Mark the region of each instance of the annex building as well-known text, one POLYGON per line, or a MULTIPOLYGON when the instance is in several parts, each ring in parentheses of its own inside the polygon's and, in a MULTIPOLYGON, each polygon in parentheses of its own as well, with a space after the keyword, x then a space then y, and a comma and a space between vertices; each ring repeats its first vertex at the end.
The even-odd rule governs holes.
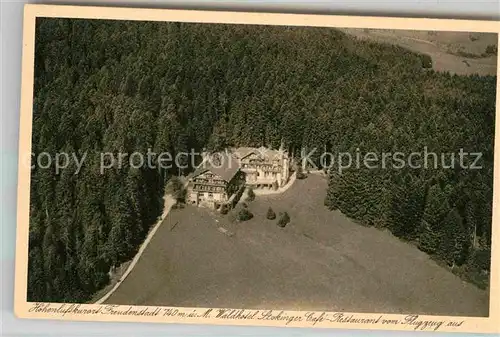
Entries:
POLYGON ((205 157, 192 176, 189 180, 187 188, 187 202, 198 206, 218 209, 223 205, 227 205, 232 206, 232 203, 239 191, 242 193, 245 182, 244 174, 240 169, 238 161, 231 155, 227 153, 217 153, 205 157))

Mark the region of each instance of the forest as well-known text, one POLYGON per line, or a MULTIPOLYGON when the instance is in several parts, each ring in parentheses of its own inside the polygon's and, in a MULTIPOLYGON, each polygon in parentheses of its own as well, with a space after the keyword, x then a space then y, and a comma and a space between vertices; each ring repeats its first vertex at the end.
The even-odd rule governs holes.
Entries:
POLYGON ((109 270, 132 258, 162 210, 164 186, 171 177, 190 170, 123 167, 99 173, 100 152, 169 152, 174 155, 192 148, 218 150, 230 146, 267 146, 277 148, 283 141, 290 154, 314 147, 332 152, 354 152, 357 147, 363 152, 420 152, 425 145, 433 152, 482 152, 482 170, 447 169, 347 170, 340 175, 331 169, 324 207, 339 211, 363 225, 389 229, 397 237, 411 242, 466 279, 482 287, 488 287, 490 263, 496 77, 458 76, 429 70, 429 59, 396 46, 362 41, 330 28, 291 27, 38 18, 36 31, 32 150, 35 155, 42 152, 88 154, 79 174, 72 165, 58 173, 53 169, 33 168, 31 178, 28 282, 28 301, 86 302, 109 282, 109 270))

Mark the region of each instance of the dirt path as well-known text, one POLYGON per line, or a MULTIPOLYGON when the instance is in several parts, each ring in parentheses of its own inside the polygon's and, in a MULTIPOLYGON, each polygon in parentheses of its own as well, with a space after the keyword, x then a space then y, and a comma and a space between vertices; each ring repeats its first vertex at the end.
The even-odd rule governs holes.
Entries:
MULTIPOLYGON (((159 220, 153 227, 149 232, 148 235, 140 247, 137 253, 134 257, 131 262, 126 262, 128 266, 123 274, 116 282, 114 286, 104 295, 95 302, 95 304, 101 304, 105 302, 118 288, 122 283, 129 275, 138 262, 147 247, 156 233, 158 229, 161 225, 175 203, 175 199, 169 195, 165 195, 164 200, 164 205, 163 212, 159 220)), ((183 186, 186 187, 187 183, 183 186)))
POLYGON ((326 186, 326 178, 311 174, 307 179, 296 181, 291 188, 282 194, 270 196, 260 196, 248 206, 255 216, 251 221, 235 224, 229 222, 229 216, 223 217, 202 209, 191 207, 170 212, 130 275, 105 303, 117 304, 158 305, 196 307, 217 307, 344 311, 482 316, 489 314, 487 293, 461 280, 429 259, 427 255, 387 233, 355 224, 339 212, 328 211, 323 205, 326 186), (276 212, 287 211, 291 217, 291 223, 283 229, 276 226, 276 221, 266 220, 265 215, 270 205, 276 212), (218 227, 223 227, 235 233, 231 238, 219 232, 218 227), (173 223, 179 224, 170 232, 173 223))

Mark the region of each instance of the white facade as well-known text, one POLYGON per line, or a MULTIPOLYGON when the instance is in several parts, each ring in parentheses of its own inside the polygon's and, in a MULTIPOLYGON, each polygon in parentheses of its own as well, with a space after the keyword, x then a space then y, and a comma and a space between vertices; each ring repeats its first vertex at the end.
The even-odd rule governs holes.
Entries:
POLYGON ((287 183, 289 179, 289 160, 288 155, 285 151, 279 150, 272 150, 263 147, 259 148, 239 148, 234 151, 235 156, 239 159, 240 163, 241 171, 246 174, 246 185, 258 188, 266 187, 271 188, 274 186, 281 187, 287 183))

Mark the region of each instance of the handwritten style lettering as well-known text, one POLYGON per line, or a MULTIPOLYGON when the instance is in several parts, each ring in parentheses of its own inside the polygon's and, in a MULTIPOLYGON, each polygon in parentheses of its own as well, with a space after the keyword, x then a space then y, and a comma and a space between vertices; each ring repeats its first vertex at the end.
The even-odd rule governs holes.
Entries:
POLYGON ((58 316, 75 315, 132 316, 136 317, 178 319, 179 321, 197 319, 222 320, 234 320, 257 321, 267 321, 274 325, 279 324, 288 325, 311 326, 332 326, 328 323, 336 325, 369 325, 374 328, 388 326, 396 326, 403 330, 437 331, 444 327, 455 329, 461 327, 465 321, 461 320, 432 319, 414 315, 379 315, 332 312, 289 312, 282 310, 266 310, 232 309, 211 308, 205 309, 185 308, 141 307, 126 305, 99 305, 77 304, 33 303, 28 312, 36 314, 46 314, 58 316))

